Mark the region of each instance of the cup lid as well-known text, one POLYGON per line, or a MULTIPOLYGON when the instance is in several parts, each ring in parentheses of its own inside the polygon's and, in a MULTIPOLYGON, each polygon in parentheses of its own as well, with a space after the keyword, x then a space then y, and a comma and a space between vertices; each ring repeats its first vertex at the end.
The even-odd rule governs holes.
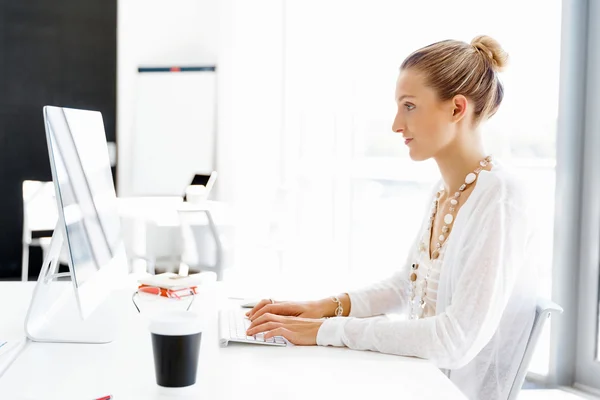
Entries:
POLYGON ((176 311, 165 311, 153 314, 150 318, 149 330, 153 333, 161 335, 172 336, 190 335, 202 332, 202 323, 198 314, 194 312, 178 310, 176 311))

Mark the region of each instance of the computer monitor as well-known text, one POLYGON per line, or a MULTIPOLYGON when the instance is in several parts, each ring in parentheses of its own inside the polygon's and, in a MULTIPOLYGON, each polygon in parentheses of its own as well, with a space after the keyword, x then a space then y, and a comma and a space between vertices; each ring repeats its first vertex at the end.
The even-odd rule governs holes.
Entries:
POLYGON ((111 341, 115 333, 110 308, 105 304, 115 285, 122 281, 129 270, 121 234, 116 195, 109 160, 107 144, 101 112, 46 106, 43 110, 50 163, 57 201, 59 220, 53 235, 51 245, 41 270, 26 320, 26 334, 33 341, 103 343, 111 341), (68 272, 60 273, 58 260, 64 245, 68 260, 68 272))

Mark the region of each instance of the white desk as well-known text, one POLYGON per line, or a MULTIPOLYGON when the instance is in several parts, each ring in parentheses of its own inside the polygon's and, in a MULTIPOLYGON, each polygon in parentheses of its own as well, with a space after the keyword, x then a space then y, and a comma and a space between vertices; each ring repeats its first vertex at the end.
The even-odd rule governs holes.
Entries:
MULTIPOLYGON (((384 399, 391 398, 414 399, 465 399, 459 390, 436 368, 427 361, 346 349, 296 346, 284 348, 253 345, 232 345, 220 349, 217 339, 217 308, 228 304, 218 284, 204 290, 194 301, 194 310, 200 314, 205 324, 201 347, 196 395, 176 398, 185 399, 285 400, 290 399, 384 399)), ((119 324, 119 337, 113 343, 102 345, 87 345, 30 343, 0 380, 0 399, 21 400, 27 399, 88 400, 111 393, 116 400, 174 399, 159 395, 155 383, 150 335, 146 329, 143 316, 137 313, 130 299, 131 292, 124 291, 113 299, 121 304, 115 323, 119 324)), ((25 315, 34 283, 7 282, 0 284, 0 337, 22 333, 25 315)))

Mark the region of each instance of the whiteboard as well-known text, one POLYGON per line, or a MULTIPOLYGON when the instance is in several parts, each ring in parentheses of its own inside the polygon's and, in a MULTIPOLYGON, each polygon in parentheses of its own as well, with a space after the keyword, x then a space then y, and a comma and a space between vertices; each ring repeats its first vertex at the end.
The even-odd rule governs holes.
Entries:
POLYGON ((177 196, 182 195, 196 173, 205 174, 214 171, 216 116, 216 72, 209 71, 171 72, 166 67, 164 72, 139 72, 137 78, 132 150, 132 196, 177 196))

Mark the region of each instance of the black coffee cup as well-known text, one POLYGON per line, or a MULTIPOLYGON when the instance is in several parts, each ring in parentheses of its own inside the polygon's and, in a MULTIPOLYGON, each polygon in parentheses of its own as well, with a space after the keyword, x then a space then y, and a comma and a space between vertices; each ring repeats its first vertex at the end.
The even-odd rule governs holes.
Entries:
POLYGON ((151 319, 150 328, 155 368, 156 382, 163 392, 178 392, 194 385, 196 381, 202 332, 199 316, 193 312, 185 311, 174 311, 157 315, 151 319))

